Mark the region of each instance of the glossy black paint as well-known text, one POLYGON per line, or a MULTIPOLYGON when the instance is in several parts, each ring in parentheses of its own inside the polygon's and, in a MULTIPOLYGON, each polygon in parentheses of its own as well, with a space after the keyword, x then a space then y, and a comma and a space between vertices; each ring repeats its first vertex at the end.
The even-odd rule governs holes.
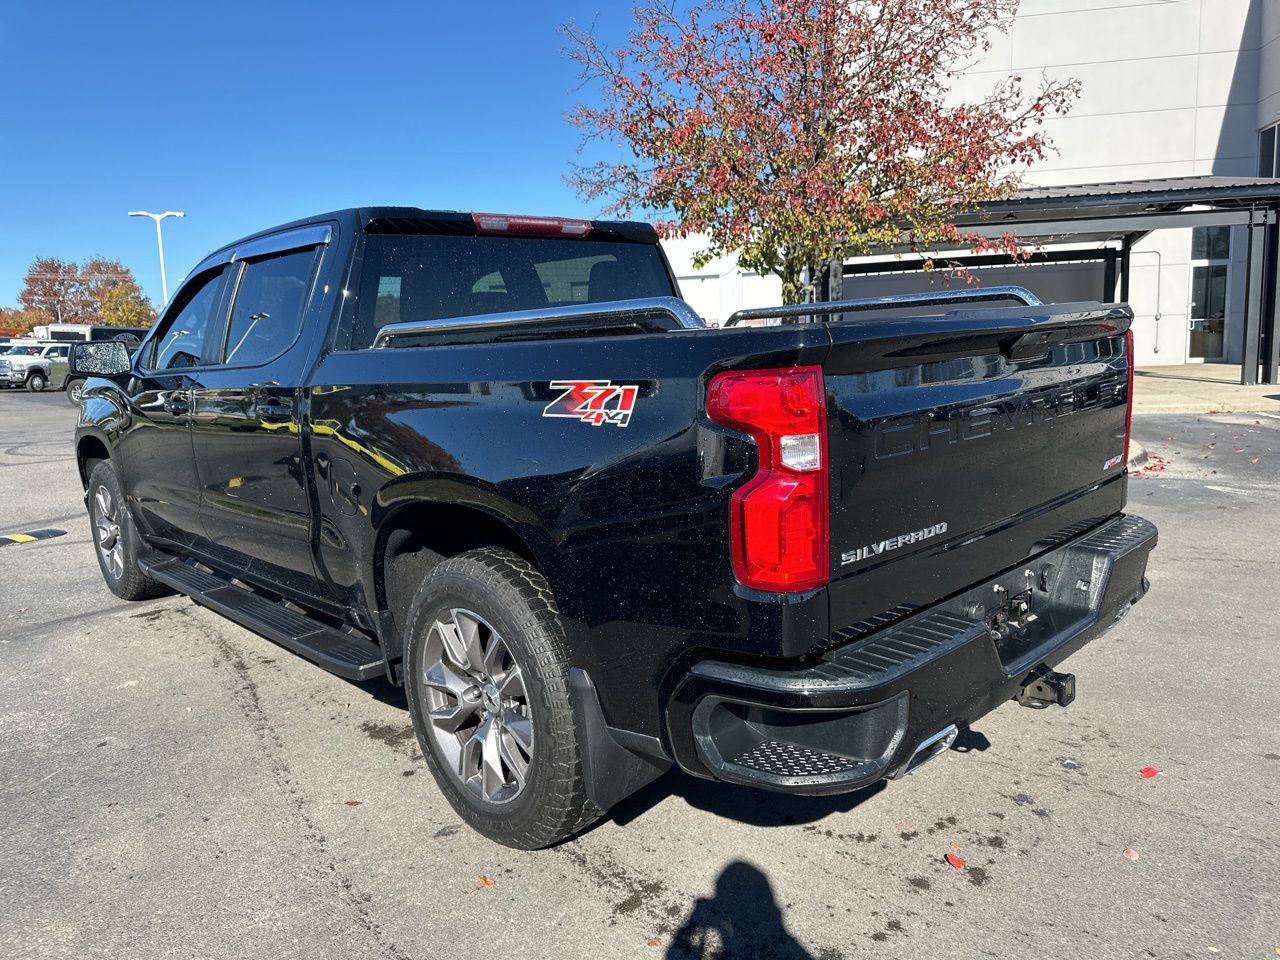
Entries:
MULTIPOLYGON (((900 606, 922 607, 1015 565, 1063 529, 1112 517, 1125 505, 1124 467, 1102 468, 1123 447, 1127 309, 1094 305, 959 311, 943 317, 594 336, 350 350, 366 231, 472 229, 467 216, 394 207, 343 211, 268 231, 218 250, 193 272, 237 268, 238 256, 289 230, 327 228, 299 339, 274 361, 251 367, 194 366, 165 377, 147 373, 138 359, 129 377, 90 381, 76 438, 82 462, 103 447, 116 460, 144 535, 160 550, 201 559, 376 636, 394 665, 403 648, 388 582, 387 548, 406 529, 433 548, 466 540, 470 531, 499 531, 543 570, 568 626, 574 664, 592 678, 608 726, 666 740, 665 704, 691 665, 703 659, 770 664, 809 663, 852 625, 900 606), (704 417, 706 384, 719 370, 823 364, 827 379, 831 472, 832 585, 800 594, 768 594, 736 584, 729 559, 728 502, 756 465, 753 443, 704 417), (557 393, 550 381, 582 379, 638 386, 635 412, 626 428, 542 416, 557 393), (842 552, 942 521, 949 533, 872 562, 842 565, 842 552)), ((656 243, 650 227, 600 223, 590 237, 625 243, 656 243)))

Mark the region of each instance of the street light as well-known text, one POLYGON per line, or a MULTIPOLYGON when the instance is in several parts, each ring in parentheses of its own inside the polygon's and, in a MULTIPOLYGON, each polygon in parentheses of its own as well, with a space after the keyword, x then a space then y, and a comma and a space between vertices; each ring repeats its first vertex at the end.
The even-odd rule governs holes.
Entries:
POLYGON ((144 211, 132 211, 127 214, 132 217, 147 217, 153 219, 156 229, 162 289, 162 306, 168 303, 167 285, 165 271, 161 222, 164 218, 173 217, 185 217, 185 212, 169 211, 161 213, 152 213, 144 211))

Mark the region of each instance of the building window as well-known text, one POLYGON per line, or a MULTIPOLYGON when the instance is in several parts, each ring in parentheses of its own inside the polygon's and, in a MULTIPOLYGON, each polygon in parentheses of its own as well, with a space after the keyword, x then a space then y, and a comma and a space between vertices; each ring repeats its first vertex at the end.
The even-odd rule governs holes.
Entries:
POLYGON ((1191 300, 1189 311, 1188 357, 1192 359, 1216 360, 1222 358, 1225 329, 1230 272, 1230 227, 1207 227, 1192 229, 1191 300))
POLYGON ((1277 167, 1277 129, 1279 125, 1273 125, 1260 131, 1259 138, 1259 154, 1258 175, 1262 177, 1275 177, 1280 176, 1280 171, 1277 167))

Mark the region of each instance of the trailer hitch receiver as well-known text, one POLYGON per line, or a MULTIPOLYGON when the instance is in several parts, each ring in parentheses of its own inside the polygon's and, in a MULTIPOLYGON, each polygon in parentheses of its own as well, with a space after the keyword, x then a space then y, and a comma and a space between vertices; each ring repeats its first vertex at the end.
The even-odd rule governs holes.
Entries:
POLYGON ((1035 709, 1043 709, 1054 704, 1065 707, 1074 701, 1076 694, 1076 679, 1074 675, 1057 673, 1042 665, 1032 671, 1021 687, 1016 697, 1017 703, 1035 709))

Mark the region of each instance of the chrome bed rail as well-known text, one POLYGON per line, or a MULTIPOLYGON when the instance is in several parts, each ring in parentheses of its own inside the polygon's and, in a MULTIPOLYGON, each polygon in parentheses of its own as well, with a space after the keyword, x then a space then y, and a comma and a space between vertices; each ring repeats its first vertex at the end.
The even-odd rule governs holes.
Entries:
POLYGON ((707 325, 685 301, 672 297, 656 297, 605 302, 546 309, 539 309, 401 322, 385 325, 378 332, 373 343, 373 349, 385 348, 397 337, 445 332, 470 332, 522 326, 555 321, 663 317, 674 319, 684 329, 702 329, 707 325))

